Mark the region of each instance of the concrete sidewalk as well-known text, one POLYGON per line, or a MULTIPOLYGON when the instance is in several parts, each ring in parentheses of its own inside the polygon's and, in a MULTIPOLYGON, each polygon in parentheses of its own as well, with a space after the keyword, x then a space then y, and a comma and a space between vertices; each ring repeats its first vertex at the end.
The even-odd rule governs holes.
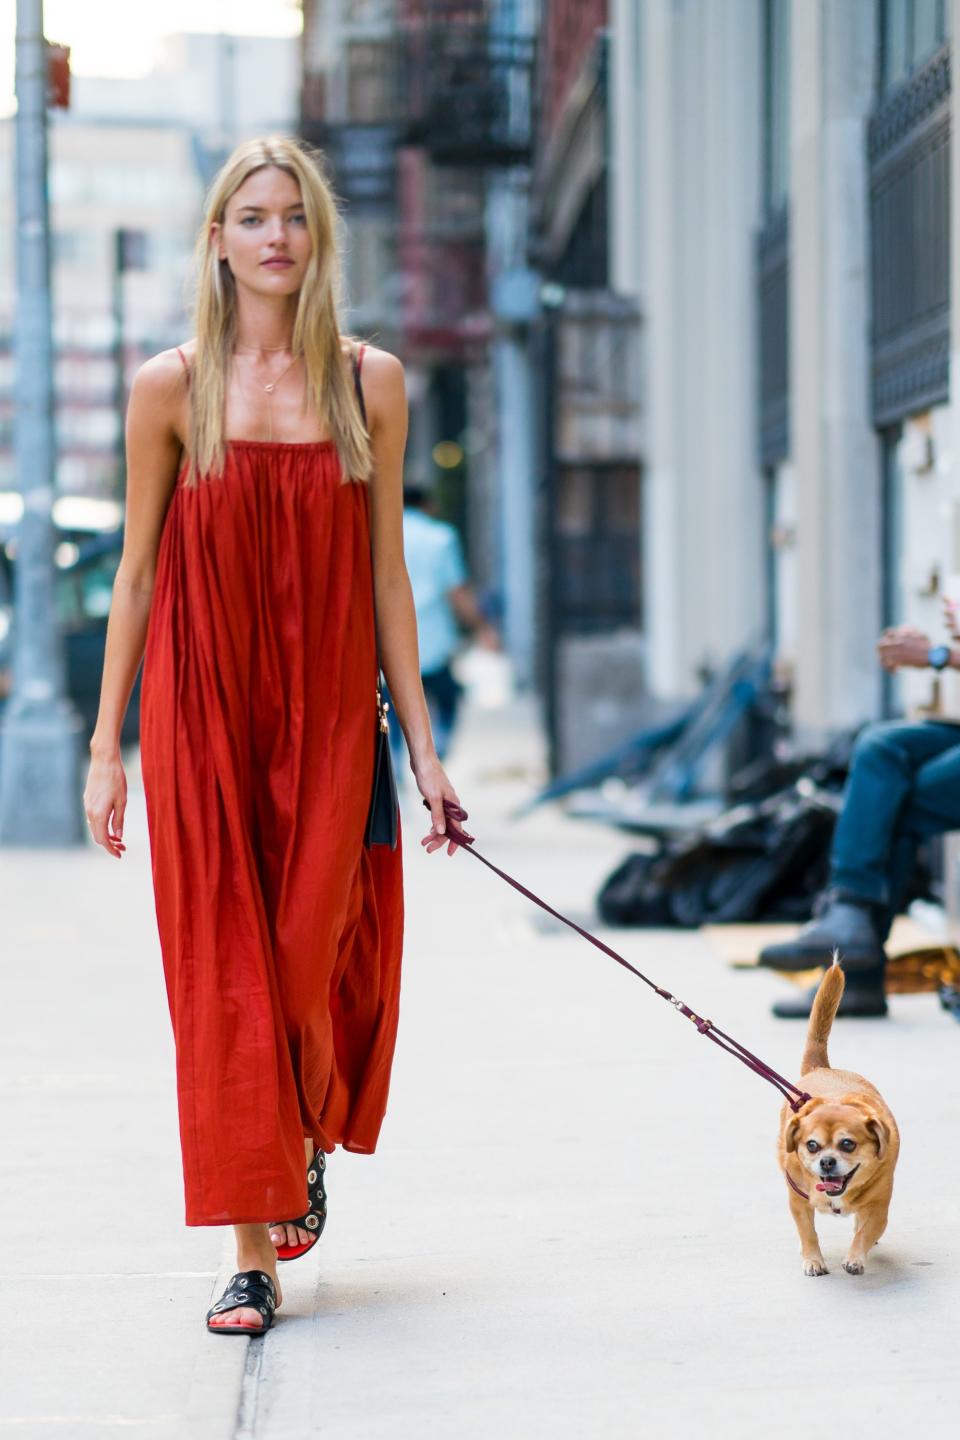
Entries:
POLYGON ((3 963, 0 972, 2 1146, 0 1150, 0 1227, 5 1238, 3 1300, 5 1323, 0 1353, 0 1434, 24 1439, 142 1434, 158 1440, 226 1440, 233 1435, 245 1355, 202 1327, 205 1312, 232 1258, 219 1231, 184 1227, 172 1041, 155 924, 143 795, 135 755, 128 758, 127 854, 118 862, 90 844, 78 850, 0 850, 0 907, 3 963))
MULTIPOLYGON (((376 1157, 335 1156, 329 1168, 330 1220, 318 1253, 285 1270, 288 1300, 282 1322, 251 1354, 239 1434, 265 1440, 315 1435, 335 1440, 464 1440, 713 1435, 806 1437, 818 1421, 853 1437, 952 1433, 960 1402, 955 1360, 959 1270, 956 1211, 959 1029, 930 996, 894 998, 890 1022, 839 1024, 833 1058, 870 1076, 887 1095, 904 1135, 891 1227, 862 1278, 841 1272, 850 1221, 826 1228, 822 1243, 832 1272, 820 1280, 805 1278, 775 1154, 779 1107, 777 1092, 700 1038, 691 1025, 614 963, 539 911, 469 857, 425 856, 415 844, 424 827, 419 812, 407 824, 408 937, 400 1038, 390 1110, 376 1157)), ((555 807, 515 824, 506 815, 528 793, 540 759, 533 730, 482 713, 471 717, 447 767, 468 809, 479 849, 573 917, 588 918, 599 882, 630 847, 629 836, 565 820, 555 807)), ((731 971, 695 934, 624 931, 607 941, 790 1076, 798 1070, 803 1031, 769 1016, 769 1003, 786 984, 773 975, 731 971)))
MULTIPOLYGON (((467 1439, 715 1434, 801 1436, 819 1421, 856 1439, 921 1428, 931 1437, 952 1433, 960 1400, 954 1338, 959 1269, 954 1198, 960 1174, 955 1147, 960 1029, 928 996, 894 998, 890 1022, 838 1024, 832 1058, 872 1077, 901 1123, 903 1147, 890 1228, 863 1278, 840 1271, 849 1222, 821 1228, 830 1276, 805 1279, 774 1152, 779 1098, 608 959, 544 916, 468 856, 423 855, 424 811, 405 807, 408 923, 401 1028, 390 1106, 377 1156, 334 1155, 329 1166, 330 1222, 316 1253, 283 1269, 286 1302, 275 1329, 261 1342, 208 1338, 201 1323, 223 1258, 218 1232, 183 1228, 172 1053, 153 917, 141 796, 132 773, 127 857, 0 851, 4 927, 2 1087, 6 1093, 1 1203, 8 1242, 8 1323, 0 1356, 0 1433, 239 1437, 249 1440, 467 1439)), ((514 824, 506 816, 536 780, 541 754, 528 716, 520 710, 470 716, 448 764, 482 851, 574 917, 588 918, 598 883, 631 844, 613 831, 566 820, 553 808, 514 824)), ((777 977, 726 969, 696 934, 625 931, 605 938, 788 1075, 796 1075, 803 1032, 768 1017, 777 977)))

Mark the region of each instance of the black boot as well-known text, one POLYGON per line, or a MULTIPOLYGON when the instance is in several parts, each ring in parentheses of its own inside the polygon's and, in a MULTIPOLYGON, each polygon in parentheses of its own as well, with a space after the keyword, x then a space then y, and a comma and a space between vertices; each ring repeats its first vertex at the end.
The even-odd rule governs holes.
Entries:
POLYGON ((759 957, 758 964, 763 967, 782 971, 793 972, 831 963, 834 951, 838 950, 846 973, 872 970, 885 964, 886 958, 877 930, 872 905, 833 898, 822 915, 804 926, 793 940, 765 947, 759 957))
MULTIPOLYGON (((880 966, 868 971, 859 971, 846 977, 845 989, 837 1013, 838 1018, 881 1018, 887 1015, 887 1007, 884 985, 884 967, 880 966)), ((808 1019, 819 985, 815 985, 807 992, 775 1003, 772 1007, 774 1017, 789 1019, 808 1019)))

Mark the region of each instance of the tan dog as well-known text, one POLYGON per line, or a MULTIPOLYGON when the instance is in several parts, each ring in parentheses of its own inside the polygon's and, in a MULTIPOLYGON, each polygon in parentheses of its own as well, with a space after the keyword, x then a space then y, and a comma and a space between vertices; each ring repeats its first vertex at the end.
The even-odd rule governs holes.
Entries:
POLYGON ((899 1134, 894 1118, 876 1088, 856 1073, 830 1068, 826 1045, 844 988, 844 976, 837 959, 824 974, 810 1016, 800 1084, 812 1097, 795 1115, 786 1104, 781 1113, 779 1158, 788 1186, 790 1209, 800 1237, 804 1275, 817 1276, 827 1274, 814 1223, 815 1214, 855 1215, 856 1227, 843 1267, 849 1274, 863 1274, 866 1255, 885 1230, 899 1148, 899 1134))

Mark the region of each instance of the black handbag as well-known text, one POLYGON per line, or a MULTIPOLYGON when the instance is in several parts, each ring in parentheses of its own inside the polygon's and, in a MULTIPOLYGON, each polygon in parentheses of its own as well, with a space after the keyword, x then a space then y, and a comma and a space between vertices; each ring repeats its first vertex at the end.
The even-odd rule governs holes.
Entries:
POLYGON ((392 851, 396 848, 398 832, 398 793, 394 774, 389 736, 388 705, 383 699, 379 678, 376 689, 377 709, 377 722, 375 742, 373 783, 365 835, 365 844, 369 847, 375 845, 388 845, 392 851))

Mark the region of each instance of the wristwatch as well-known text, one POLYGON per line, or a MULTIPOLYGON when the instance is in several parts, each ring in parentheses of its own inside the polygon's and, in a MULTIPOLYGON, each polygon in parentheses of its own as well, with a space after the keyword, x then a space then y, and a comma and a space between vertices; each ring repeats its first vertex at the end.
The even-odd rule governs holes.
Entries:
POLYGON ((937 671, 941 671, 948 665, 951 655, 951 651, 949 646, 945 644, 940 644, 930 648, 928 652, 928 664, 937 671))

